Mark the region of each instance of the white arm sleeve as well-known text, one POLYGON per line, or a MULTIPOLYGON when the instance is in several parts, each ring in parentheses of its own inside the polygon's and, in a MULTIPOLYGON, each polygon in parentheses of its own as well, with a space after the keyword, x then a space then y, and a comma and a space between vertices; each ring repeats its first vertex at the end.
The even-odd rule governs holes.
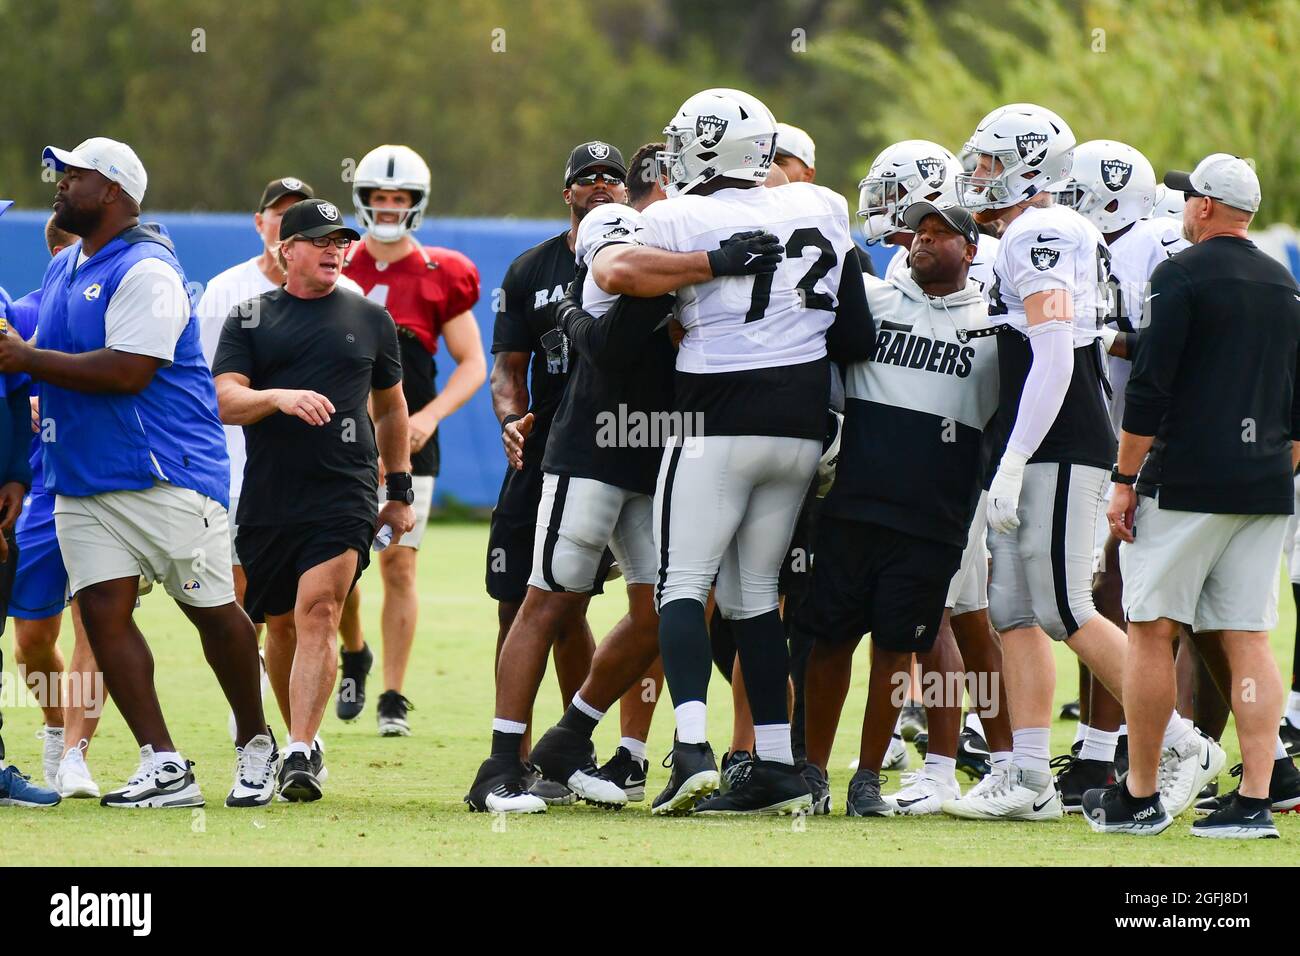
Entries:
POLYGON ((1060 320, 1050 320, 1027 329, 1032 353, 1032 361, 1019 402, 1016 421, 1007 445, 1008 450, 1030 458, 1046 436, 1060 411, 1071 381, 1073 370, 1073 340, 1071 323, 1060 320))
POLYGON ((170 364, 174 356, 175 345, 190 318, 190 302, 184 286, 175 270, 162 260, 150 258, 139 261, 126 272, 113 295, 105 314, 105 348, 153 357, 170 364))

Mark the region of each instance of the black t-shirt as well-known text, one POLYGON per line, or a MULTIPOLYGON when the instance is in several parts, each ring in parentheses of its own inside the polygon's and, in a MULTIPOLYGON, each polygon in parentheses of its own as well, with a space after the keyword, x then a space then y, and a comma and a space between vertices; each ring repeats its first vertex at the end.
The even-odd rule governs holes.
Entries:
POLYGON ((240 525, 283 525, 354 516, 373 520, 376 515, 378 455, 373 424, 366 405, 372 389, 387 389, 401 382, 402 367, 396 326, 386 309, 361 295, 339 288, 319 299, 301 299, 280 288, 258 297, 255 325, 247 321, 248 309, 238 308, 226 319, 213 364, 213 376, 232 372, 247 376, 253 389, 309 389, 325 395, 336 408, 328 423, 320 427, 277 411, 244 428, 247 450, 244 484, 236 518, 240 525))
POLYGON ((552 348, 548 351, 542 337, 555 332, 555 305, 562 297, 575 276, 575 260, 566 231, 535 246, 518 256, 508 269, 502 284, 503 308, 495 317, 492 352, 529 352, 533 354, 530 378, 530 410, 535 417, 534 429, 525 446, 525 468, 539 467, 547 434, 565 388, 569 371, 568 341, 559 333, 546 337, 552 348))
MULTIPOLYGON (((436 368, 433 356, 427 351, 414 332, 399 326, 397 330, 401 356, 403 393, 410 413, 414 413, 428 405, 437 396, 436 379, 436 368)), ((423 448, 411 457, 412 475, 438 476, 440 464, 440 449, 436 430, 423 448)))

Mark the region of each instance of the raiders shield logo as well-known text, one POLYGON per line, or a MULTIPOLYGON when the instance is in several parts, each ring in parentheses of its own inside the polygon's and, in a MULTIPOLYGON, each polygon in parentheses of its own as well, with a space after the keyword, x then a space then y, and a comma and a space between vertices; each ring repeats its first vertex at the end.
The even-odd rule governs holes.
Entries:
POLYGON ((286 177, 281 180, 281 183, 284 188, 290 190, 298 190, 304 187, 301 180, 291 177, 286 177))
POLYGON ((330 203, 326 202, 319 204, 317 208, 323 218, 329 221, 337 221, 340 217, 337 207, 330 203))
POLYGON ((1101 170, 1104 185, 1113 192, 1121 191, 1129 182, 1133 167, 1132 164, 1115 159, 1101 161, 1101 170))
POLYGON ((727 119, 711 115, 697 117, 695 130, 697 139, 704 148, 710 149, 716 146, 724 135, 729 123, 727 119))
POLYGON ((599 160, 604 159, 609 155, 610 147, 602 142, 596 141, 588 144, 588 150, 592 158, 599 160))
POLYGON ((1060 252, 1049 248, 1041 247, 1031 247, 1031 260, 1035 268, 1040 271, 1045 271, 1054 267, 1059 262, 1060 252))
POLYGON ((1030 154, 1035 153, 1048 141, 1046 134, 1034 132, 1029 133, 1021 134, 1016 137, 1016 144, 1019 155, 1029 166, 1037 166, 1042 162, 1043 156, 1039 155, 1029 158, 1030 154))
POLYGON ((917 161, 917 167, 926 185, 933 187, 939 187, 943 184, 945 168, 945 163, 940 158, 929 157, 917 161))

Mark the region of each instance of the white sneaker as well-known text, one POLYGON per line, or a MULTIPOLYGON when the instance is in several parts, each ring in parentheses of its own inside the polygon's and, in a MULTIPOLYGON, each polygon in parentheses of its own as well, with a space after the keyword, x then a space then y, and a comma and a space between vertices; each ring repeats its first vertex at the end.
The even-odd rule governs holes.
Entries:
POLYGON ((1157 784, 1163 806, 1170 817, 1175 818, 1190 807, 1202 789, 1219 775, 1226 762, 1226 755, 1222 748, 1212 740, 1189 728, 1188 732, 1173 745, 1162 752, 1157 777, 1157 784))
POLYGON ((1004 767, 999 768, 995 767, 978 781, 965 795, 966 798, 976 797, 981 798, 992 789, 1001 786, 1001 778, 1006 776, 1008 768, 1004 767))
POLYGON ((226 807, 254 807, 267 805, 275 795, 277 778, 282 761, 274 740, 268 733, 254 737, 241 748, 236 747, 237 761, 234 784, 225 802, 226 807))
POLYGON ((204 799, 193 775, 190 761, 159 760, 151 746, 147 745, 140 749, 141 761, 136 771, 124 786, 108 793, 100 800, 103 806, 125 808, 187 808, 204 806, 204 799))
POLYGON ((909 763, 909 756, 906 745, 899 734, 895 733, 891 738, 890 744, 882 763, 882 771, 901 770, 906 768, 909 763))
POLYGON ((57 778, 64 748, 64 728, 44 726, 36 735, 38 739, 43 739, 43 772, 46 785, 52 789, 57 789, 57 778))
POLYGON ((898 792, 883 797, 884 802, 892 806, 898 815, 922 815, 939 813, 945 801, 959 799, 962 795, 955 779, 945 780, 930 776, 923 772, 904 774, 902 781, 903 786, 898 792))
POLYGON ((85 751, 88 747, 88 740, 84 739, 62 756, 57 772, 55 786, 63 798, 100 798, 100 790, 90 773, 84 758, 85 751))
POLYGON ((944 813, 964 819, 1041 821, 1060 818, 1063 814, 1061 801, 1050 773, 1029 773, 1013 764, 1005 773, 988 775, 985 779, 992 781, 987 788, 977 787, 963 797, 947 800, 941 805, 944 813))

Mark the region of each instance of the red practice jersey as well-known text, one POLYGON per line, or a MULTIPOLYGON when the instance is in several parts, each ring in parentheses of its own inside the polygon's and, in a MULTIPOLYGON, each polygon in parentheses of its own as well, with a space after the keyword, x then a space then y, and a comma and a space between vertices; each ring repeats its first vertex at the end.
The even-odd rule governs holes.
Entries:
POLYGON ((367 297, 386 307, 398 326, 411 332, 431 355, 436 353, 442 326, 449 320, 471 309, 480 297, 480 276, 475 264, 461 253, 445 248, 426 246, 417 248, 400 260, 390 263, 377 262, 366 248, 364 242, 356 242, 349 250, 343 272, 359 285, 367 297))

